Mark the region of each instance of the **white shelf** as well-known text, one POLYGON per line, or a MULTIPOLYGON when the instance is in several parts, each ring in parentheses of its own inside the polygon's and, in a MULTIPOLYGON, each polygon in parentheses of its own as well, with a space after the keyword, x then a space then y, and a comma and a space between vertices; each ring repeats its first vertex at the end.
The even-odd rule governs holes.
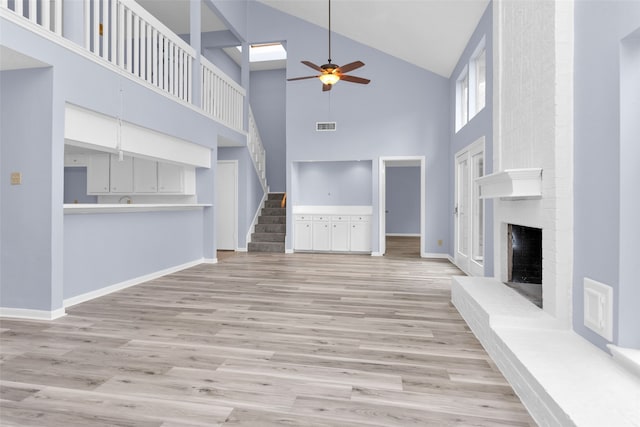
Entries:
POLYGON ((211 207, 211 204, 64 204, 64 214, 80 214, 103 213, 114 213, 137 212, 188 210, 200 209, 206 207, 211 207))
POLYGON ((524 169, 508 169, 478 178, 474 181, 480 185, 480 198, 486 199, 497 198, 505 200, 534 199, 542 197, 542 168, 526 168, 524 169))

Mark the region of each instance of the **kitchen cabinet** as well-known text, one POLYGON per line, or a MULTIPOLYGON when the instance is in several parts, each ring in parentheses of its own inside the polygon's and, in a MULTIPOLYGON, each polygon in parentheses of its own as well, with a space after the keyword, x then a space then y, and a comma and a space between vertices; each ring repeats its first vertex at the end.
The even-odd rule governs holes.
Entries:
POLYGON ((133 193, 133 158, 126 156, 121 160, 120 160, 118 155, 112 154, 110 160, 110 189, 111 193, 133 193))
POLYGON ((134 193, 154 193, 158 191, 158 162, 140 158, 133 158, 133 189, 134 193))
POLYGON ((183 192, 184 186, 184 167, 167 163, 158 163, 158 191, 164 193, 179 193, 183 192))
POLYGON ((315 251, 327 251, 331 250, 331 237, 330 218, 327 216, 313 216, 313 223, 312 228, 313 232, 312 241, 312 249, 315 251))
MULTIPOLYGON (((349 215, 349 207, 330 207, 320 206, 317 213, 295 214, 296 207, 294 207, 294 236, 293 249, 299 251, 338 252, 371 252, 371 215, 349 215)), ((305 207, 310 213, 314 207, 305 207)), ((359 207, 356 212, 366 210, 359 207)))
POLYGON ((371 252, 371 233, 370 218, 367 216, 352 216, 350 220, 350 245, 351 251, 360 252, 371 252))
POLYGON ((349 218, 346 216, 333 216, 331 219, 331 250, 334 251, 345 251, 345 252, 350 250, 349 239, 349 218))
POLYGON ((88 160, 88 156, 84 154, 78 153, 71 154, 64 154, 64 167, 86 167, 88 160))
POLYGON ((95 154, 88 157, 87 162, 87 194, 108 194, 110 191, 110 155, 105 153, 106 154, 95 154))
POLYGON ((298 250, 312 250, 312 221, 310 216, 300 215, 295 217, 294 222, 294 247, 298 250))

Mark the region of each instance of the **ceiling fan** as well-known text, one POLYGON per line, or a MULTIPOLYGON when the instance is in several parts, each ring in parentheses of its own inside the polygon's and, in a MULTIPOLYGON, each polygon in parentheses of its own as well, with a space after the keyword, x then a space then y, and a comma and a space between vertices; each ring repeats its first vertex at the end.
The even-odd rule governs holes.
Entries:
POLYGON ((291 78, 286 80, 291 81, 317 78, 323 83, 322 90, 327 91, 331 90, 332 86, 336 83, 341 80, 354 83, 363 84, 368 84, 371 80, 363 78, 344 74, 350 71, 357 69, 365 65, 362 61, 355 61, 343 66, 339 66, 331 62, 331 0, 328 0, 329 11, 328 30, 328 46, 329 56, 328 63, 321 66, 319 66, 309 61, 300 61, 305 65, 319 72, 319 75, 291 78))

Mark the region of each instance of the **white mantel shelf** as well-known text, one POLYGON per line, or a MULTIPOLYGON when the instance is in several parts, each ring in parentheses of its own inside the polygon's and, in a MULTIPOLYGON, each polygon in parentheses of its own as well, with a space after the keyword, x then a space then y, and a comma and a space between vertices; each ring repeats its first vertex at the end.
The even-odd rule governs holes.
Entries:
POLYGON ((190 210, 200 209, 206 207, 211 207, 211 204, 64 204, 64 214, 80 214, 103 213, 119 213, 140 212, 163 211, 190 210))
POLYGON ((508 169, 478 178, 475 181, 480 185, 480 198, 486 199, 497 198, 505 200, 536 199, 542 197, 542 168, 524 168, 522 169, 508 169))

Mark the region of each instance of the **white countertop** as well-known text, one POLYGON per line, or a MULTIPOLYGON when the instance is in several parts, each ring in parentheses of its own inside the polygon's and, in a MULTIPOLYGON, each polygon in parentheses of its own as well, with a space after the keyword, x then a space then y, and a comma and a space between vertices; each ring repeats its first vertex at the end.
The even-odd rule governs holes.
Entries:
POLYGON ((181 210, 190 210, 213 206, 210 204, 133 204, 64 204, 64 213, 69 214, 109 213, 142 212, 158 211, 181 210))

